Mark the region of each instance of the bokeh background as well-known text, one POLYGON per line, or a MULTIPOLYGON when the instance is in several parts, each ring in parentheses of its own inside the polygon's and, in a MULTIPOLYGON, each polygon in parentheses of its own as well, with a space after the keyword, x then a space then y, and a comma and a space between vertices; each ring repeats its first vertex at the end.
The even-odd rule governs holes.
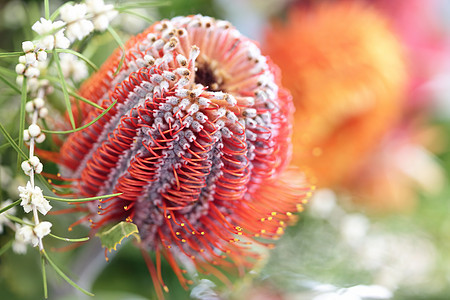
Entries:
MULTIPOLYGON (((171 2, 155 1, 155 7, 135 10, 152 20, 199 13, 231 21, 239 30, 259 43, 264 54, 269 54, 280 67, 284 85, 292 91, 296 107, 294 137, 293 163, 305 171, 317 189, 304 212, 298 214, 298 222, 278 241, 275 250, 262 250, 266 257, 251 273, 242 278, 233 278, 234 287, 227 287, 211 277, 199 275, 190 291, 184 291, 166 265, 169 299, 450 299, 450 140, 450 1, 444 0, 308 0, 172 0, 171 2)), ((98 240, 74 249, 68 249, 65 243, 49 241, 52 255, 65 272, 78 283, 97 294, 93 299, 154 299, 153 288, 145 263, 131 241, 125 241, 117 253, 109 253, 110 261, 106 262, 98 240)), ((43 292, 39 256, 36 250, 30 248, 25 256, 8 251, 0 256, 0 299, 43 299, 43 292)), ((0 52, 20 51, 21 42, 32 38, 31 25, 43 15, 42 1, 0 1, 0 52)), ((25 178, 17 170, 15 153, 0 135, 0 201, 18 199, 17 186, 24 184, 25 178)), ((14 138, 18 136, 16 123, 20 98, 0 80, 0 121, 14 138)), ((84 54, 100 65, 117 44, 107 33, 87 39, 84 54)), ((149 22, 136 16, 123 14, 113 23, 123 40, 149 26, 149 22)), ((85 296, 78 293, 55 274, 48 271, 50 299, 80 299, 85 296)), ((71 215, 56 215, 48 217, 54 224, 52 231, 63 236, 69 235, 66 228, 79 217, 71 215)), ((0 59, 0 66, 14 70, 15 59, 0 59)), ((87 236, 88 229, 78 225, 70 235, 87 236)), ((0 246, 12 238, 13 232, 6 230, 0 236, 0 246)), ((50 1, 52 11, 61 5, 61 1, 50 1)), ((51 96, 56 104, 61 95, 56 91, 51 96)))

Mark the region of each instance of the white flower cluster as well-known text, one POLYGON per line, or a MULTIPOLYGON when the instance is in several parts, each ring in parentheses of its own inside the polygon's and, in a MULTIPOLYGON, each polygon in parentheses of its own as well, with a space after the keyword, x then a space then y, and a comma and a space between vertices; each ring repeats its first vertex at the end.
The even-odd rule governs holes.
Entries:
POLYGON ((15 238, 15 244, 13 244, 13 249, 16 253, 20 253, 22 254, 26 253, 26 248, 27 244, 32 244, 34 248, 39 245, 39 241, 44 237, 50 234, 52 225, 50 222, 44 221, 35 226, 25 225, 21 226, 19 225, 17 226, 15 238))
MULTIPOLYGON (((85 4, 69 4, 63 5, 60 9, 60 20, 53 22, 43 18, 33 24, 32 28, 40 37, 33 42, 31 41, 26 41, 22 43, 22 47, 25 54, 19 58, 19 62, 16 66, 17 80, 18 85, 22 85, 24 76, 28 79, 27 83, 30 90, 36 90, 40 87, 48 85, 48 81, 37 81, 42 69, 46 69, 47 51, 55 48, 66 49, 76 40, 81 40, 95 30, 103 31, 108 27, 110 22, 118 13, 111 4, 105 4, 103 0, 87 0, 85 4)), ((77 70, 81 68, 76 59, 68 61, 71 65, 64 68, 77 70)), ((87 76, 83 69, 81 73, 75 72, 66 72, 76 76, 75 81, 79 81, 87 76)), ((63 68, 64 62, 61 62, 63 68)))
MULTIPOLYGON (((41 143, 45 140, 45 136, 38 124, 38 118, 45 118, 48 114, 44 99, 46 93, 49 93, 49 81, 38 77, 48 68, 47 57, 47 51, 57 48, 66 49, 76 40, 81 40, 95 30, 103 31, 109 26, 109 22, 118 14, 113 5, 105 4, 103 0, 86 0, 86 3, 76 4, 64 4, 59 11, 61 20, 53 21, 43 18, 33 24, 32 29, 39 35, 35 41, 25 41, 21 44, 24 55, 19 57, 19 62, 16 66, 17 84, 22 85, 25 77, 27 81, 27 88, 29 92, 33 93, 34 99, 26 103, 25 109, 32 119, 31 124, 23 133, 24 141, 29 144, 29 159, 22 162, 21 167, 25 174, 30 177, 26 185, 18 187, 20 203, 26 213, 33 212, 33 224, 27 219, 22 220, 23 225, 13 223, 5 214, 0 214, 0 234, 3 230, 3 225, 6 224, 16 231, 15 240, 12 246, 15 253, 26 253, 27 245, 30 244, 43 250, 42 238, 49 234, 52 224, 46 221, 40 222, 38 212, 45 216, 52 208, 48 200, 44 197, 42 189, 34 184, 34 175, 43 172, 43 166, 38 157, 34 155, 34 148, 36 143, 41 143)), ((70 78, 77 83, 88 76, 88 71, 85 63, 72 54, 62 53, 60 57, 60 64, 64 78, 70 78)), ((10 200, 1 204, 3 208, 11 204, 10 200)), ((14 209, 10 209, 8 213, 14 213, 14 209)))
POLYGON ((84 79, 88 77, 88 70, 86 64, 82 61, 78 59, 75 55, 67 53, 61 53, 60 56, 61 67, 64 78, 71 78, 75 82, 79 82, 84 79))

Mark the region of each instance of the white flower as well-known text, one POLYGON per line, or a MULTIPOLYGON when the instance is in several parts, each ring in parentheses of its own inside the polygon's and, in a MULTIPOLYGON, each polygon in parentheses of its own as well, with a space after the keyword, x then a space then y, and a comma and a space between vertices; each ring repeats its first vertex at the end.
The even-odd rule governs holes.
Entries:
POLYGON ((16 232, 16 240, 20 241, 24 243, 31 243, 33 246, 37 246, 39 242, 39 240, 37 236, 35 234, 32 227, 28 225, 23 225, 25 226, 21 226, 16 232))
POLYGON ((119 13, 113 8, 115 7, 111 4, 104 4, 104 0, 86 0, 87 12, 93 14, 93 21, 95 30, 103 31, 109 26, 109 22, 119 13))
POLYGON ((84 61, 78 60, 76 56, 68 53, 62 53, 61 55, 60 53, 62 71, 65 78, 71 78, 76 82, 78 82, 82 80, 88 76, 88 70, 86 65, 84 61))
POLYGON ((44 197, 41 190, 38 186, 32 187, 29 181, 25 187, 19 186, 18 188, 19 192, 19 196, 22 200, 20 204, 24 209, 25 212, 28 213, 32 210, 32 205, 35 205, 39 212, 44 215, 53 207, 49 203, 44 197))
POLYGON ((87 8, 85 4, 74 4, 76 5, 67 4, 60 8, 60 15, 61 19, 67 23, 66 35, 72 43, 76 39, 81 40, 91 32, 94 30, 94 26, 92 22, 85 18, 87 8))
POLYGON ((46 20, 45 18, 41 18, 39 22, 38 20, 32 27, 32 31, 33 30, 43 37, 39 41, 39 46, 43 48, 51 51, 54 47, 61 48, 65 49, 69 47, 70 42, 64 35, 64 30, 65 22, 61 21, 57 21, 53 23, 51 20, 46 20))
POLYGON ((52 227, 52 223, 45 221, 41 222, 39 224, 35 226, 33 230, 36 236, 41 239, 45 236, 49 234, 50 234, 51 230, 49 229, 52 227))
MULTIPOLYGON (((0 214, 0 234, 2 234, 4 229, 3 228, 3 224, 7 223, 8 222, 8 218, 4 215, 7 213, 12 215, 16 213, 16 207, 13 207, 8 210, 0 214)), ((12 201, 10 200, 6 200, 2 202, 0 206, 0 209, 2 209, 12 204, 12 201)))
MULTIPOLYGON (((30 233, 28 229, 22 230, 23 227, 21 226, 17 224, 16 223, 16 227, 15 240, 12 245, 12 248, 15 253, 20 254, 26 254, 27 250, 27 242, 24 238, 28 238, 30 233)), ((29 227, 31 230, 31 227, 26 225, 25 227, 29 227)), ((31 236, 29 239, 31 240, 31 236)), ((32 229, 31 232, 32 234, 32 229)))

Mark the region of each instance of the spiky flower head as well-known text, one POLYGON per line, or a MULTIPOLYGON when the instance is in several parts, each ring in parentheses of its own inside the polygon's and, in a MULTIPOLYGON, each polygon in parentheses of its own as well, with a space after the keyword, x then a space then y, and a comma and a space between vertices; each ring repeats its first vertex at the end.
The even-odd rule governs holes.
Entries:
MULTIPOLYGON (((251 40, 243 36, 227 22, 197 15, 166 20, 154 24, 144 32, 129 40, 125 46, 125 59, 119 72, 115 74, 121 58, 121 49, 117 50, 106 62, 99 71, 83 84, 80 94, 106 108, 116 101, 117 103, 107 114, 85 130, 71 134, 61 148, 59 160, 64 176, 74 180, 73 188, 77 195, 87 197, 115 193, 123 194, 89 206, 94 213, 93 226, 97 228, 108 223, 126 220, 137 225, 142 239, 141 247, 164 255, 183 285, 187 284, 175 259, 183 256, 194 263, 198 269, 217 274, 212 265, 218 265, 243 270, 249 266, 249 244, 260 238, 271 240, 279 237, 292 217, 292 212, 300 209, 308 190, 305 186, 301 174, 286 169, 291 153, 290 139, 293 108, 290 94, 280 86, 278 70, 251 40)), ((80 102, 80 110, 74 111, 86 124, 102 111, 80 102)), ((152 274, 154 280, 164 286, 160 274, 156 275, 155 270, 152 274)))

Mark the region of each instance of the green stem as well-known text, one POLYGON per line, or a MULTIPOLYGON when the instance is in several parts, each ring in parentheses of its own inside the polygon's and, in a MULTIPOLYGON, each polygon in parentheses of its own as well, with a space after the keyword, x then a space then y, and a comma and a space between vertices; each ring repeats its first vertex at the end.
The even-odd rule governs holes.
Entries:
POLYGON ((4 53, 0 53, 0 58, 7 57, 15 57, 20 56, 26 54, 23 52, 8 52, 4 53))
MULTIPOLYGON (((18 144, 15 143, 13 139, 6 130, 0 122, 0 130, 7 140, 10 145, 14 148, 19 155, 19 157, 21 156, 22 158, 26 160, 28 159, 28 155, 23 152, 23 151, 18 144)), ((19 136, 19 140, 20 142, 20 138, 19 136)), ((23 141, 23 136, 22 139, 23 141)))
POLYGON ((85 56, 80 53, 70 49, 56 49, 56 52, 61 53, 69 53, 76 56, 80 58, 84 61, 92 68, 96 71, 98 71, 98 67, 90 60, 85 56))
POLYGON ((123 43, 119 36, 112 27, 108 26, 110 27, 107 28, 110 33, 114 39, 115 39, 122 51, 122 55, 118 66, 115 72, 114 71, 114 76, 117 75, 120 70, 121 69, 124 62, 125 56, 125 48, 123 43))
POLYGON ((46 299, 48 298, 48 294, 47 279, 45 265, 45 258, 41 253, 41 265, 43 281, 44 294, 44 298, 46 299))
POLYGON ((21 199, 18 200, 7 206, 1 209, 0 210, 0 214, 12 208, 13 207, 17 206, 21 201, 21 199))
POLYGON ((13 241, 14 240, 9 240, 11 241, 8 241, 5 245, 0 248, 0 256, 10 249, 12 245, 13 241))
MULTIPOLYGON (((25 126, 25 117, 26 119, 25 112, 26 114, 25 108, 27 100, 27 79, 24 75, 21 93, 21 103, 19 113, 20 111, 19 122, 19 142, 18 146, 20 150, 22 150, 23 144, 23 138, 25 126)), ((17 163, 18 169, 20 165, 21 164, 20 159, 20 155, 18 155, 17 163)))
POLYGON ((57 239, 69 242, 83 242, 89 240, 89 237, 74 239, 60 237, 50 233, 49 235, 54 238, 57 239))
POLYGON ((48 20, 50 18, 49 7, 49 2, 48 0, 44 0, 44 6, 45 18, 48 20))
POLYGON ((75 132, 80 131, 88 127, 93 124, 107 113, 117 102, 117 100, 115 100, 110 106, 97 117, 90 122, 78 128, 72 130, 62 131, 57 131, 43 130, 41 131, 45 133, 56 134, 67 134, 75 132))
POLYGON ((117 196, 122 195, 122 193, 114 193, 116 194, 112 194, 100 196, 86 198, 72 199, 61 198, 59 197, 45 196, 45 198, 52 200, 64 202, 86 202, 100 199, 109 198, 117 196))
POLYGON ((69 96, 65 78, 64 77, 60 63, 60 61, 56 49, 53 49, 53 57, 55 61, 57 67, 58 73, 63 91, 64 98, 72 127, 74 129, 76 128, 72 110, 69 96))
POLYGON ((0 80, 2 81, 12 89, 18 93, 20 94, 21 92, 21 90, 15 86, 15 85, 10 82, 4 77, 1 74, 0 76, 0 80))
POLYGON ((80 291, 89 296, 93 296, 95 295, 91 293, 84 289, 79 286, 74 282, 66 275, 62 272, 59 268, 50 258, 47 254, 45 250, 42 250, 41 252, 49 263, 60 276, 68 283, 80 291))

